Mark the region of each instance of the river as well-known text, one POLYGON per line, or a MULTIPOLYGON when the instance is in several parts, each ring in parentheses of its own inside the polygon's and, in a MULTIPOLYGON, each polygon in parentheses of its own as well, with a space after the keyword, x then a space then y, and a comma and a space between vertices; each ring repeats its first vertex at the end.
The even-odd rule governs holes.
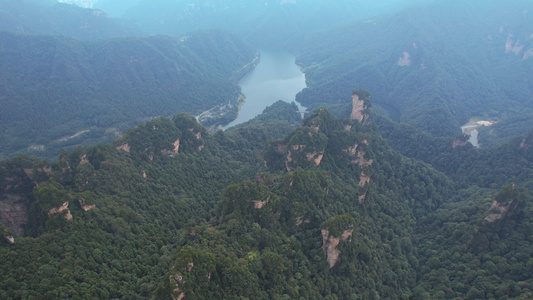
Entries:
POLYGON ((467 124, 463 126, 461 126, 462 133, 469 135, 469 142, 475 147, 479 147, 478 140, 478 135, 479 133, 477 129, 480 125, 478 124, 471 125, 467 124))
MULTIPOLYGON (((295 63, 295 56, 285 51, 260 51, 261 57, 259 64, 245 75, 239 82, 242 93, 246 96, 246 101, 242 106, 236 119, 223 127, 225 129, 247 121, 262 113, 265 108, 280 100, 290 103, 294 101, 296 94, 306 87, 304 74, 295 63)), ((299 104, 298 106, 302 111, 303 109, 299 104)))

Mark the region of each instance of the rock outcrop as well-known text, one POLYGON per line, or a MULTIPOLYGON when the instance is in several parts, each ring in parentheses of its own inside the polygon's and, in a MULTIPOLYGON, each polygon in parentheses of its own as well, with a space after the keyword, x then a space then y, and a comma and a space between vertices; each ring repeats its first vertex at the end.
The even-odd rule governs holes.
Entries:
POLYGON ((369 124, 369 110, 370 106, 369 99, 370 95, 368 92, 361 90, 356 90, 352 92, 352 111, 350 115, 350 119, 360 121, 358 122, 364 125, 369 124))
POLYGON ((308 224, 312 221, 309 219, 303 219, 303 216, 298 216, 300 217, 297 217, 295 221, 296 221, 296 226, 299 226, 304 223, 307 224, 308 224))
POLYGON ((488 213, 484 219, 483 222, 484 225, 498 221, 515 215, 520 203, 521 197, 515 197, 516 185, 512 183, 512 185, 504 188, 495 198, 488 213))
POLYGON ((267 199, 263 201, 259 200, 251 200, 254 204, 254 208, 256 209, 260 209, 269 202, 270 198, 269 196, 267 199))
POLYGON ((533 151, 531 151, 533 148, 533 131, 531 131, 524 137, 523 137, 518 146, 518 152, 526 159, 530 161, 533 161, 533 151))
POLYGON ((89 205, 85 203, 87 201, 83 198, 79 198, 78 201, 83 211, 87 212, 88 211, 94 208, 95 206, 95 204, 89 205))
POLYGON ((409 52, 405 51, 403 52, 403 56, 400 57, 397 63, 399 67, 400 66, 409 66, 411 65, 411 61, 409 52))
POLYGON ((127 143, 125 143, 115 147, 116 150, 128 152, 129 153, 131 149, 130 145, 127 143))
POLYGON ((463 133, 464 134, 460 134, 454 138, 453 144, 453 148, 462 147, 466 146, 469 142, 469 137, 468 135, 463 133))
POLYGON ((38 186, 49 177, 52 171, 47 162, 31 157, 19 157, 6 162, 0 168, 4 168, 0 180, 0 214, 0 218, 5 226, 11 229, 11 233, 3 236, 12 236, 16 238, 24 235, 24 228, 30 221, 29 211, 31 204, 35 201, 33 189, 38 186))
POLYGON ((325 254, 329 267, 332 268, 336 265, 339 260, 339 256, 341 252, 337 247, 341 240, 344 241, 348 241, 351 236, 353 232, 353 229, 349 229, 344 231, 340 238, 335 236, 331 235, 329 229, 322 229, 321 232, 323 240, 323 244, 322 248, 325 254))
POLYGON ((15 237, 23 236, 24 232, 23 228, 28 222, 28 207, 27 203, 28 199, 26 199, 20 195, 12 194, 6 194, 4 199, 0 202, 0 217, 6 226, 12 229, 14 238, 15 237))
POLYGON ((71 220, 72 218, 72 216, 69 209, 68 208, 69 203, 68 202, 64 202, 60 207, 50 209, 48 212, 48 215, 53 215, 59 213, 63 213, 61 212, 66 211, 65 217, 67 220, 71 220))
POLYGON ((15 240, 13 236, 4 236, 4 238, 6 241, 8 243, 12 245, 15 244, 15 240))
POLYGON ((527 199, 531 197, 527 191, 519 188, 514 184, 509 184, 500 190, 498 194, 495 197, 488 212, 485 216, 474 229, 474 231, 468 243, 469 246, 477 247, 480 249, 485 249, 491 246, 490 245, 487 235, 495 231, 500 231, 502 224, 508 220, 517 219, 523 209, 524 203, 527 199))

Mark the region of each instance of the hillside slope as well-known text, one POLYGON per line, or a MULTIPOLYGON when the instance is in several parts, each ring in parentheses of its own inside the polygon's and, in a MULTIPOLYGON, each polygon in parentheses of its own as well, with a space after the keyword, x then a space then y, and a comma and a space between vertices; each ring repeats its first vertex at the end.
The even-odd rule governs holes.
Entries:
POLYGON ((33 34, 54 34, 71 36, 84 40, 89 40, 125 36, 138 35, 142 32, 132 25, 122 20, 111 18, 104 12, 99 10, 86 9, 76 6, 61 4, 54 0, 0 0, 0 30, 22 33, 33 34))
POLYGON ((240 90, 234 83, 251 65, 257 54, 253 48, 237 37, 217 31, 192 33, 180 39, 162 36, 122 38, 85 42, 68 37, 49 35, 23 35, 5 32, 0 33, 0 104, 2 108, 0 115, 1 155, 6 156, 35 149, 32 153, 49 158, 56 156, 61 148, 79 144, 89 140, 92 144, 113 138, 115 133, 124 130, 149 118, 181 112, 198 113, 218 105, 231 103, 239 97, 240 90))
POLYGON ((391 16, 383 16, 363 22, 357 22, 339 29, 327 31, 322 34, 310 35, 308 41, 295 44, 298 62, 305 70, 308 87, 297 96, 297 100, 308 106, 319 107, 326 102, 330 105, 349 102, 343 91, 359 86, 372 91, 374 103, 394 108, 398 120, 414 125, 436 136, 454 136, 460 132, 459 126, 465 124, 472 117, 488 118, 503 124, 509 124, 504 132, 493 131, 494 135, 512 134, 500 137, 499 143, 517 135, 525 134, 533 125, 530 116, 533 108, 531 99, 533 83, 530 73, 533 68, 531 29, 533 25, 533 17, 531 3, 527 1, 515 1, 508 3, 493 1, 434 1, 427 4, 407 9, 391 16))

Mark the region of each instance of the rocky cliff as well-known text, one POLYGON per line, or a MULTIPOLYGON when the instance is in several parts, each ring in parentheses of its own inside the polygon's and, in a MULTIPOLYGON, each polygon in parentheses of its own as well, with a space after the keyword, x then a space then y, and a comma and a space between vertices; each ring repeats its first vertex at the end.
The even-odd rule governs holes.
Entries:
POLYGON ((511 184, 503 188, 496 196, 486 217, 484 218, 483 223, 485 225, 506 219, 514 216, 518 214, 523 203, 524 198, 526 195, 517 188, 515 184, 511 184))
POLYGON ((353 233, 353 229, 349 229, 344 231, 340 237, 335 237, 330 234, 329 230, 325 229, 322 229, 321 232, 323 239, 323 244, 322 248, 326 257, 329 267, 332 268, 336 265, 339 260, 339 256, 341 252, 337 247, 341 240, 347 242, 353 233))
POLYGON ((350 120, 356 120, 363 125, 367 125, 369 122, 369 117, 370 101, 369 103, 370 94, 363 90, 354 90, 352 93, 352 110, 350 116, 350 120))
POLYGON ((29 222, 29 210, 30 206, 35 200, 32 192, 34 187, 47 178, 51 171, 47 162, 34 158, 21 156, 8 161, 0 162, 0 218, 7 227, 11 229, 14 238, 24 235, 24 228, 29 222))

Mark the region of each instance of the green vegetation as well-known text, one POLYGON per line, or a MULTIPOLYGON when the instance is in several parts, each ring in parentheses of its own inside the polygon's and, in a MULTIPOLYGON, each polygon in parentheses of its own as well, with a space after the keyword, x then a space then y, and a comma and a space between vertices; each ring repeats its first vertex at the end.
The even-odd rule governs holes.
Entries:
MULTIPOLYGON (((524 12, 526 0, 487 7, 453 0, 415 8, 404 14, 363 22, 287 38, 314 28, 316 4, 309 4, 299 26, 277 23, 293 6, 280 7, 249 4, 258 10, 271 12, 253 28, 247 19, 236 18, 232 9, 221 11, 250 36, 263 37, 259 33, 282 32, 274 39, 294 50, 305 73, 308 87, 297 97, 314 112, 302 121, 295 105, 278 101, 254 119, 222 132, 212 127, 233 117, 241 96, 235 80, 252 65, 257 52, 236 36, 214 31, 192 33, 178 37, 153 36, 84 41, 57 35, 28 35, 0 32, 0 158, 0 182, 0 299, 412 299, 528 299, 533 295, 533 196, 533 132, 531 128, 531 58, 524 57, 521 47, 504 52, 509 39, 529 47, 531 15, 524 12), (397 108, 401 123, 395 123, 380 113, 370 112, 370 123, 347 119, 352 109, 349 90, 369 103, 370 93, 358 87, 368 88, 378 102, 397 108), (481 128, 480 139, 492 148, 474 148, 458 130, 472 115, 500 120, 490 131, 481 128), (212 118, 202 118, 207 130, 194 116, 210 109, 212 118), (42 158, 59 157, 51 162, 18 153, 39 153, 42 158), (507 136, 523 134, 506 142, 507 136)), ((170 12, 157 19, 174 32, 184 29, 167 25, 189 23, 187 16, 170 12)), ((141 1, 129 14, 153 16, 147 1, 141 1)), ((17 24, 29 17, 9 18, 0 9, 0 24, 17 24)), ((48 32, 51 18, 30 14, 48 32)), ((60 5, 73 15, 90 11, 60 5)), ((212 8, 191 9, 191 16, 212 8)), ((332 13, 344 6, 330 3, 332 13)), ((181 3, 173 1, 167 7, 180 8, 181 3)), ((346 10, 345 20, 355 16, 346 10)))
POLYGON ((0 30, 22 33, 33 34, 53 34, 71 36, 83 40, 89 40, 138 35, 142 32, 131 23, 123 20, 110 18, 105 12, 86 9, 76 6, 59 3, 55 0, 0 0, 0 30))
MULTIPOLYGON (((7 206, 16 195, 25 204, 27 216, 23 234, 15 234, 15 244, 0 243, 1 271, 1 298, 29 298, 33 297, 72 298, 82 297, 113 298, 125 297, 167 299, 174 297, 232 299, 243 297, 263 299, 302 298, 360 299, 395 298, 507 298, 522 297, 533 291, 533 282, 530 276, 531 238, 531 195, 521 186, 530 186, 529 177, 515 176, 512 170, 495 169, 484 176, 485 186, 476 185, 479 179, 463 182, 465 177, 446 169, 441 173, 428 164, 403 156, 391 148, 378 132, 376 125, 335 118, 325 109, 316 110, 298 129, 294 127, 299 117, 292 105, 279 101, 255 119, 226 132, 219 131, 211 135, 190 115, 180 114, 170 118, 156 118, 129 131, 112 146, 99 146, 63 151, 59 159, 51 164, 23 155, 0 163, 1 202, 7 206), (488 216, 498 210, 491 209, 493 200, 507 208, 500 217, 488 216), (500 189, 502 176, 508 176, 516 183, 500 189), (66 202, 69 208, 59 213, 48 213, 66 202), (322 152, 322 159, 317 163, 307 153, 322 152)), ((479 149, 467 148, 442 152, 449 160, 479 149)), ((501 164, 513 163, 513 156, 499 152, 501 164)), ((4 227, 13 225, 13 219, 2 218, 4 227)), ((511 151, 515 144, 511 143, 503 151, 511 151)))
POLYGON ((299 93, 296 100, 306 107, 314 109, 325 105, 338 116, 347 116, 347 111, 337 115, 337 106, 350 101, 346 92, 354 87, 361 87, 372 92, 372 99, 395 108, 401 113, 401 121, 417 127, 436 136, 457 136, 460 126, 476 115, 500 120, 491 136, 485 133, 480 135, 480 144, 487 146, 500 144, 514 137, 527 133, 531 128, 533 77, 529 76, 533 59, 524 52, 531 48, 529 28, 533 25, 532 15, 522 15, 529 6, 524 0, 511 3, 499 3, 448 1, 438 1, 431 4, 411 8, 392 15, 375 18, 368 17, 365 21, 351 23, 337 29, 306 35, 307 39, 295 41, 292 46, 297 54, 297 62, 305 69, 307 88, 299 93), (507 42, 512 42, 516 53, 505 47, 507 42))
POLYGON ((26 153, 49 159, 56 158, 61 148, 69 149, 100 143, 108 143, 119 134, 141 122, 160 116, 168 116, 180 112, 198 114, 215 106, 235 102, 240 96, 240 88, 232 83, 232 77, 255 58, 257 52, 238 37, 216 31, 192 33, 181 39, 161 36, 122 38, 85 42, 64 36, 36 35, 22 35, 6 32, 0 33, 0 39, 4 46, 0 48, 0 103, 2 107, 0 114, 0 157, 10 157, 18 153, 26 153))

